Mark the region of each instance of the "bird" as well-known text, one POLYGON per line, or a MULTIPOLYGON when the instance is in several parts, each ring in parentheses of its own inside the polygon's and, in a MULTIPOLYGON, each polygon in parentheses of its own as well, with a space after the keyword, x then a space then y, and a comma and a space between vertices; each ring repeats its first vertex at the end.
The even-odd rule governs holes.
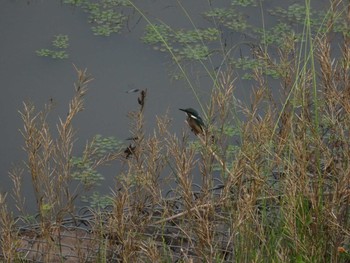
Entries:
POLYGON ((181 109, 182 108, 178 109, 186 113, 187 117, 186 121, 187 123, 190 127, 192 132, 196 135, 200 134, 201 136, 204 132, 204 129, 205 125, 202 119, 199 115, 197 111, 195 109, 191 108, 181 109))

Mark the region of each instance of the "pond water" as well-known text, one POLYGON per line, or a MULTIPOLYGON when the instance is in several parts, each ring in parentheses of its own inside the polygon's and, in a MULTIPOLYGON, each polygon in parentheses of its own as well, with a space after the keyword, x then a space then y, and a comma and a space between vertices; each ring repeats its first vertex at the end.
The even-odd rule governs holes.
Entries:
MULTIPOLYGON (((124 92, 131 89, 148 89, 146 111, 146 131, 152 132, 157 115, 162 116, 168 111, 172 121, 171 132, 178 133, 184 129, 184 115, 177 109, 189 107, 200 108, 196 99, 187 82, 183 80, 172 80, 171 75, 175 67, 168 55, 157 51, 140 40, 147 22, 136 12, 131 12, 127 25, 123 27, 121 33, 106 37, 94 35, 88 22, 88 15, 80 8, 65 4, 61 1, 52 1, 30 0, 24 1, 2 0, 0 4, 0 34, 2 38, 0 45, 1 54, 0 61, 0 74, 2 95, 0 98, 2 127, 0 136, 1 144, 0 174, 1 178, 0 192, 11 192, 12 185, 7 172, 15 165, 20 164, 27 157, 22 149, 23 140, 19 131, 23 126, 18 111, 22 109, 22 101, 32 100, 39 109, 52 99, 56 106, 50 116, 54 129, 59 117, 65 117, 68 109, 68 103, 73 94, 73 84, 76 79, 73 64, 82 69, 86 68, 95 80, 90 84, 86 100, 85 110, 79 114, 74 124, 78 132, 78 137, 76 153, 81 151, 87 140, 98 134, 105 136, 114 136, 121 140, 130 137, 128 112, 137 108, 137 94, 124 92), (44 48, 49 48, 53 37, 60 34, 69 35, 68 59, 54 59, 36 56, 35 51, 44 48)), ((134 1, 151 21, 158 19, 177 28, 193 29, 190 18, 198 28, 212 26, 208 19, 204 19, 202 13, 210 8, 217 7, 229 7, 231 1, 208 1, 198 0, 184 1, 182 7, 177 1, 153 0, 134 1), (183 10, 189 12, 188 17, 183 10)), ((202 103, 207 104, 212 83, 206 75, 199 72, 202 67, 188 66, 190 80, 197 89, 202 103)), ((238 80, 236 95, 242 100, 249 99, 249 82, 238 80)), ((260 10, 247 9, 247 16, 252 23, 258 24, 262 22, 260 10)), ((250 38, 238 33, 228 33, 227 40, 231 45, 250 38)), ((118 170, 109 171, 102 188, 108 191, 118 170)), ((24 189, 29 209, 36 207, 30 203, 32 191, 27 178, 24 189)), ((264 1, 262 5, 263 9, 271 8, 281 1, 264 1)), ((265 16, 266 26, 276 22, 275 18, 265 16)), ((221 62, 214 59, 213 68, 218 68, 221 62)), ((296 1, 282 1, 285 6, 296 1)), ((249 52, 249 48, 242 47, 241 52, 249 52)), ((318 1, 320 6, 328 1, 318 1)))

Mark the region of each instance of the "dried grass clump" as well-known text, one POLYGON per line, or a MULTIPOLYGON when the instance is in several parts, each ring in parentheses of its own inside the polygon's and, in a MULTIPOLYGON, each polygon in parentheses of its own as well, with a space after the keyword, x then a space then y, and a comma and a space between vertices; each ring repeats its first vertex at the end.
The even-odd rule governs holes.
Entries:
MULTIPOLYGON (((292 39, 287 39, 283 48, 277 50, 278 60, 272 58, 261 48, 253 48, 254 55, 281 73, 281 91, 279 95, 272 94, 263 68, 254 70, 254 85, 249 106, 235 98, 235 82, 232 71, 222 72, 215 84, 206 113, 208 126, 205 133, 196 137, 186 130, 180 135, 173 134, 169 128, 171 122, 168 116, 157 117, 157 126, 151 136, 144 132, 145 121, 144 110, 147 105, 148 90, 142 90, 137 99, 138 109, 129 113, 131 138, 126 148, 107 155, 93 162, 94 167, 112 161, 120 161, 125 169, 117 176, 111 206, 103 211, 90 209, 88 213, 66 219, 66 215, 75 213, 74 201, 80 192, 69 187, 72 181, 71 155, 74 142, 73 118, 82 109, 86 86, 92 80, 85 71, 77 70, 78 80, 75 86, 75 95, 70 104, 68 116, 57 125, 58 137, 54 139, 47 121, 50 105, 37 114, 33 104, 25 103, 21 114, 24 124, 22 132, 28 157, 27 166, 33 187, 40 216, 40 224, 30 230, 16 227, 16 222, 6 206, 4 194, 0 196, 1 257, 9 262, 19 259, 33 259, 33 249, 39 252, 41 260, 47 262, 62 261, 70 257, 85 262, 272 262, 349 262, 350 222, 349 208, 350 194, 350 139, 350 39, 344 34, 340 57, 331 57, 332 42, 327 35, 319 35, 310 43, 307 56, 298 56, 298 49, 292 39), (67 247, 80 252, 69 256, 67 247), (28 248, 30 235, 32 240, 30 253, 28 248)), ((18 168, 10 174, 15 186, 13 195, 17 200, 17 207, 22 212, 24 206, 21 194, 21 177, 28 173, 18 168)), ((88 160, 95 152, 88 144, 83 154, 88 160)))

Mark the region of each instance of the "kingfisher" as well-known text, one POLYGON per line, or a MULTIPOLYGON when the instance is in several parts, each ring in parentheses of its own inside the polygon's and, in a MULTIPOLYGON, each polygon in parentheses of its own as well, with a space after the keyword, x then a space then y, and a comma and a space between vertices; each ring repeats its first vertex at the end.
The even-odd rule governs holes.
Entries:
POLYGON ((179 109, 187 114, 187 118, 186 121, 189 126, 190 126, 191 130, 195 135, 202 134, 204 133, 204 129, 205 125, 202 119, 196 110, 192 108, 188 108, 184 109, 179 109))

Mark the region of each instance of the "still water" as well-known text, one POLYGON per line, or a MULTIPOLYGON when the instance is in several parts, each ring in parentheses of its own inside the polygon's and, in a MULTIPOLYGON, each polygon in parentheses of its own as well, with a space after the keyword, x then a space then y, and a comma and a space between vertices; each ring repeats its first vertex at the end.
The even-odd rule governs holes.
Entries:
MULTIPOLYGON (((177 109, 190 107, 199 108, 196 98, 186 82, 181 80, 173 80, 170 76, 174 68, 168 55, 156 51, 140 41, 146 22, 137 12, 132 13, 127 24, 119 34, 113 34, 108 37, 94 36, 87 19, 87 14, 80 9, 66 4, 59 0, 53 1, 30 0, 26 1, 2 0, 0 4, 0 51, 0 75, 2 96, 0 98, 1 112, 0 110, 1 127, 0 192, 11 192, 12 185, 7 172, 15 165, 21 164, 26 157, 22 148, 23 142, 19 129, 23 127, 18 111, 22 109, 22 101, 32 101, 40 108, 52 99, 56 106, 50 116, 53 130, 58 119, 66 116, 69 100, 73 94, 73 84, 76 77, 73 64, 82 69, 86 68, 95 80, 90 84, 86 100, 85 110, 79 114, 74 124, 78 133, 76 153, 80 152, 88 139, 97 134, 124 139, 130 137, 127 113, 137 107, 136 94, 124 92, 131 89, 148 89, 146 112, 146 131, 152 132, 157 115, 163 115, 168 111, 172 121, 171 132, 178 133, 184 129, 184 115, 177 109), (36 56, 35 51, 49 46, 53 36, 60 34, 69 35, 68 59, 60 60, 36 56)), ((151 20, 159 19, 165 23, 178 28, 193 29, 192 21, 198 28, 211 26, 208 20, 204 19, 201 13, 213 7, 228 7, 231 1, 208 1, 198 0, 184 1, 183 6, 172 0, 134 1, 151 20), (188 17, 183 10, 189 12, 188 17)), ((194 67, 190 70, 191 81, 198 90, 201 102, 205 104, 208 100, 212 82, 203 74, 198 73, 198 68, 194 67)), ((249 98, 248 82, 238 81, 236 94, 242 101, 249 98)), ((118 172, 118 168, 105 175, 106 179, 102 188, 108 192, 108 187, 113 185, 113 178, 118 172)), ((262 21, 261 12, 246 14, 252 23, 258 24, 262 21)), ((231 33, 227 37, 231 44, 241 41, 247 36, 231 33)), ((30 201, 32 192, 29 180, 25 179, 24 193, 30 201)), ((280 1, 263 1, 263 8, 270 8, 280 1)), ((264 17, 266 24, 274 23, 275 19, 264 17)), ((32 206, 28 200, 29 211, 32 206)), ((220 66, 218 61, 213 67, 220 66)))

